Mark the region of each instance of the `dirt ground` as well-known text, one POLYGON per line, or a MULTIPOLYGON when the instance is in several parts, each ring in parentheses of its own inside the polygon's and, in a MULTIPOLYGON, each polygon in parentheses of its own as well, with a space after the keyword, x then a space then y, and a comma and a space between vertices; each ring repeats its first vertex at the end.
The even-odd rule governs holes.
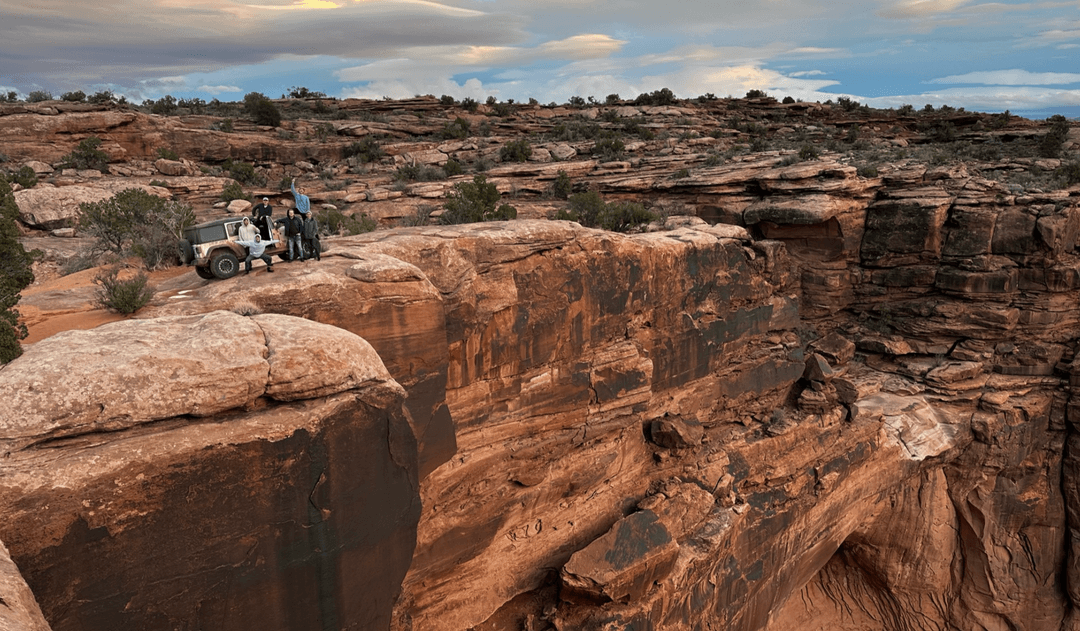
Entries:
MULTIPOLYGON (((26 346, 66 330, 84 330, 129 317, 96 307, 95 300, 97 287, 93 279, 105 268, 93 268, 32 285, 21 292, 22 298, 17 307, 23 323, 27 325, 29 336, 21 343, 26 346)), ((151 285, 157 286, 189 274, 193 285, 201 283, 191 267, 174 267, 147 273, 151 285)), ((138 272, 137 266, 130 264, 119 273, 121 277, 138 272)))

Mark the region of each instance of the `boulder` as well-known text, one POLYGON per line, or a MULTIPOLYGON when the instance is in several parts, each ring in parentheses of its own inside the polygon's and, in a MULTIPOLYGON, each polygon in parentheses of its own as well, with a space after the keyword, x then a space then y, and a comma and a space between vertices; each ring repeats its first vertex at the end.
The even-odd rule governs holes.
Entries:
POLYGON ((15 199, 20 211, 20 217, 23 222, 36 228, 48 230, 69 227, 78 219, 79 204, 98 202, 110 198, 112 193, 101 188, 85 186, 66 186, 54 188, 38 188, 16 191, 15 199))
POLYGON ((188 168, 183 162, 179 161, 169 160, 163 158, 155 161, 154 166, 160 174, 171 176, 186 176, 191 175, 188 168))
POLYGON ((570 595, 601 601, 629 602, 641 599, 657 581, 663 580, 673 569, 679 546, 666 527, 652 510, 642 510, 617 521, 608 532, 581 550, 574 553, 560 572, 563 589, 570 595))
POLYGON ((248 212, 252 206, 252 202, 242 199, 235 199, 228 203, 227 208, 228 213, 241 214, 248 212))
POLYGON ((704 431, 700 423, 693 419, 686 419, 678 417, 665 417, 651 421, 650 426, 650 435, 652 442, 661 447, 675 449, 692 447, 701 443, 704 431))

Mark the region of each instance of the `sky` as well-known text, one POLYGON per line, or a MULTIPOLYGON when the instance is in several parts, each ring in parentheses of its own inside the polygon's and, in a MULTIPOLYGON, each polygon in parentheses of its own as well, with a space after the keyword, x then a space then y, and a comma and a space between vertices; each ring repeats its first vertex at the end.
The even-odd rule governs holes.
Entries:
POLYGON ((605 98, 612 93, 626 99, 667 87, 681 99, 706 94, 738 97, 753 89, 806 101, 824 101, 843 96, 877 107, 948 105, 979 111, 1009 111, 1035 119, 1057 114, 1080 117, 1080 0, 1048 2, 952 0, 485 0, 55 0, 0 0, 0 90, 20 93, 110 90, 136 103, 165 96, 236 101, 252 91, 276 98, 299 86, 340 98, 405 98, 426 94, 485 99, 566 103, 571 96, 605 98))

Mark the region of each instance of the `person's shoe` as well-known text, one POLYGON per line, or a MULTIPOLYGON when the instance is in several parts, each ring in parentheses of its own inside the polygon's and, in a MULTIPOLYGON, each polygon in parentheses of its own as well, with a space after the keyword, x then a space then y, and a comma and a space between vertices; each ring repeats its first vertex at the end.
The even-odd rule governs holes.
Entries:
POLYGON ((267 268, 267 272, 273 272, 274 270, 272 266, 268 266, 267 268))
POLYGON ((245 270, 244 274, 250 274, 250 271, 252 270, 245 270))

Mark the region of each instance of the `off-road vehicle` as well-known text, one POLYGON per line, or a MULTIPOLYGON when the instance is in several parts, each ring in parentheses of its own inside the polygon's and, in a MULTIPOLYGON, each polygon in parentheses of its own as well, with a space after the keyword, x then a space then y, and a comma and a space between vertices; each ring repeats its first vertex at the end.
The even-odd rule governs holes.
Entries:
MULTIPOLYGON (((237 244, 239 227, 243 224, 243 217, 216 220, 196 225, 185 230, 183 239, 179 243, 181 259, 185 265, 194 265, 197 273, 201 278, 208 279, 217 278, 224 279, 232 277, 239 272, 241 263, 247 256, 247 247, 237 244)), ((265 254, 272 256, 277 255, 284 260, 287 255, 287 244, 283 237, 281 228, 275 224, 271 237, 279 242, 266 247, 265 254)))

